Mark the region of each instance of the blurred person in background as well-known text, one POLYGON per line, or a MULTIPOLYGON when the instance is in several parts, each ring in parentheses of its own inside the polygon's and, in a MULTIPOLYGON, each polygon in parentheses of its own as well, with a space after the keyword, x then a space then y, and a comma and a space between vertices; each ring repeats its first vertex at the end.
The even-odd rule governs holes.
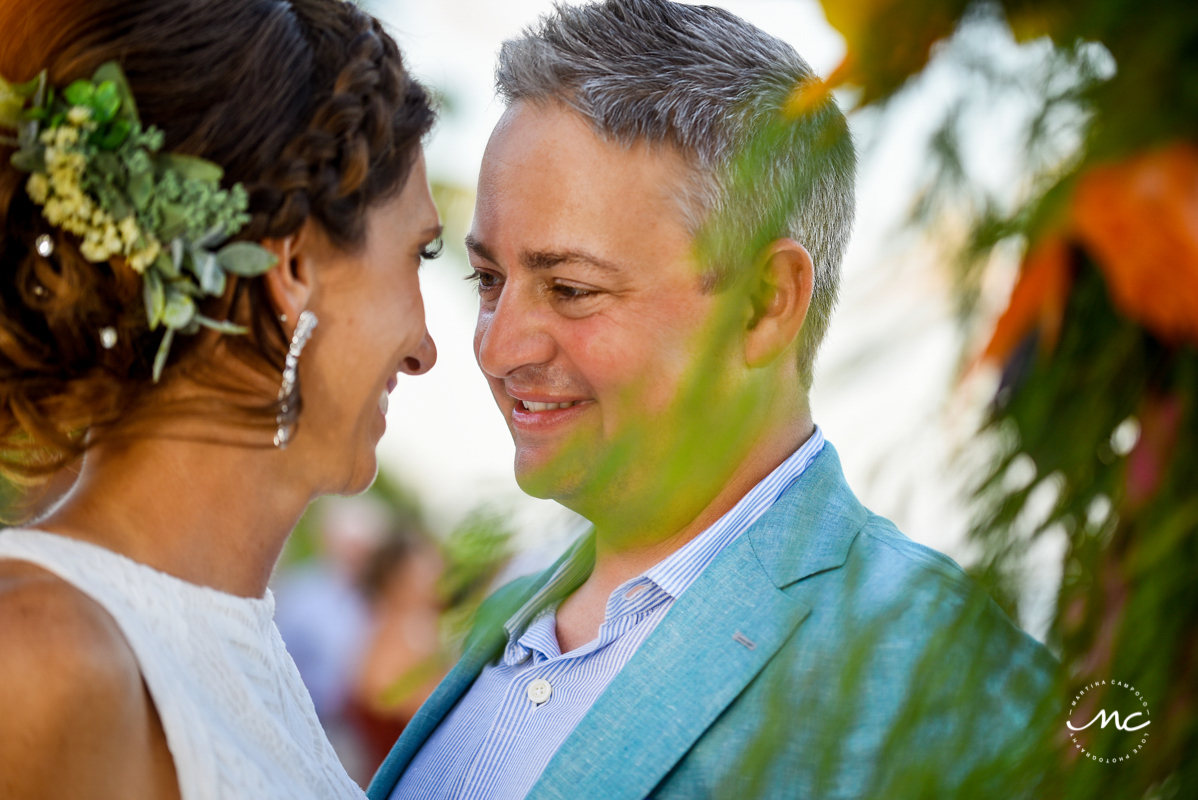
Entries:
POLYGON ((299 525, 272 584, 276 607, 274 620, 312 698, 321 722, 349 775, 365 786, 413 715, 459 656, 462 639, 480 604, 498 585, 511 559, 510 533, 505 516, 481 512, 471 514, 441 542, 426 531, 417 501, 382 475, 367 494, 351 498, 325 498, 310 507, 307 519, 299 525))
POLYGON ((446 563, 438 547, 428 536, 412 525, 394 528, 366 562, 359 583, 369 610, 371 623, 352 681, 352 701, 348 710, 359 734, 367 767, 363 774, 363 786, 369 780, 415 713, 447 671, 452 660, 446 652, 441 621, 446 605, 442 587, 446 563))
POLYGON ((376 492, 352 498, 327 498, 315 507, 315 553, 281 569, 272 583, 276 604, 275 622, 310 694, 322 724, 349 775, 365 786, 410 718, 448 668, 440 630, 444 563, 438 547, 410 512, 393 507, 376 492))
POLYGON ((496 81, 507 106, 485 153, 468 249, 481 295, 474 351, 516 444, 515 474, 525 492, 556 500, 591 521, 595 528, 546 572, 504 586, 484 604, 462 659, 414 718, 369 788, 373 800, 551 798, 882 797, 870 788, 899 763, 922 758, 928 769, 965 780, 974 764, 1016 752, 1052 673, 1052 656, 1018 628, 952 560, 911 540, 857 502, 808 405, 815 355, 828 324, 854 213, 855 152, 844 118, 794 49, 723 10, 654 0, 608 0, 558 8, 501 50, 496 81))
POLYGON ((388 538, 390 519, 387 509, 368 496, 335 500, 322 505, 317 531, 317 548, 313 557, 282 571, 272 587, 276 604, 275 622, 311 695, 318 715, 325 724, 342 713, 358 666, 358 658, 370 631, 370 612, 361 585, 367 563, 388 538))
POLYGON ((79 463, 79 477, 62 501, 26 527, 0 533, 0 797, 18 798, 355 798, 362 794, 339 763, 275 625, 268 580, 291 529, 314 497, 365 491, 377 475, 376 446, 385 429, 387 398, 401 372, 418 376, 432 367, 436 351, 426 329, 417 271, 441 231, 423 166, 422 140, 435 119, 427 91, 408 75, 395 42, 358 5, 338 0, 11 0, 0 6, 0 431, 0 466, 27 482, 79 463))
POLYGON ((316 713, 348 773, 360 784, 372 768, 364 761, 361 744, 346 714, 361 657, 371 632, 371 611, 361 585, 368 561, 386 542, 391 522, 390 512, 381 502, 367 495, 353 498, 332 498, 321 504, 316 527, 316 550, 312 557, 282 569, 271 585, 275 598, 275 622, 315 706, 316 713))

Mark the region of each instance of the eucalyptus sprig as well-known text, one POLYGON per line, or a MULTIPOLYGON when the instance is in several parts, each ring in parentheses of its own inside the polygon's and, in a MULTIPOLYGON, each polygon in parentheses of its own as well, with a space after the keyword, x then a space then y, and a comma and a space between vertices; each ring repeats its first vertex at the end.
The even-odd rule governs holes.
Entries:
POLYGON ((262 274, 278 263, 274 255, 257 244, 246 242, 225 243, 248 222, 248 196, 241 183, 222 190, 223 169, 210 161, 183 154, 161 152, 164 136, 158 127, 143 128, 127 79, 117 62, 107 62, 89 80, 77 80, 60 92, 48 84, 45 70, 28 83, 13 85, 0 78, 0 129, 16 130, 17 137, 0 137, 0 143, 16 148, 10 163, 30 175, 25 189, 51 224, 79 237, 82 256, 95 263, 118 259, 143 276, 143 295, 149 329, 165 328, 153 365, 153 381, 158 382, 176 333, 193 334, 205 327, 227 334, 245 334, 245 327, 200 315, 196 300, 224 294, 229 274, 248 278, 262 274))

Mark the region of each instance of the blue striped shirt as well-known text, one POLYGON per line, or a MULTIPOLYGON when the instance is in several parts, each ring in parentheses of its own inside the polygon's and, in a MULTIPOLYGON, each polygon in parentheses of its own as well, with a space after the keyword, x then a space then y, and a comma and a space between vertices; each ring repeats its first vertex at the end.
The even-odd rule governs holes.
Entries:
POLYGON ((449 797, 458 800, 516 800, 525 797, 563 742, 680 596, 723 549, 750 527, 804 471, 825 445, 822 432, 817 426, 812 436, 712 526, 646 572, 622 584, 609 596, 604 620, 596 639, 566 654, 560 652, 555 626, 557 605, 549 599, 561 596, 563 587, 579 585, 592 567, 581 548, 561 565, 544 587, 504 625, 509 639, 501 659, 486 668, 413 759, 391 796, 391 800, 424 800, 449 797))

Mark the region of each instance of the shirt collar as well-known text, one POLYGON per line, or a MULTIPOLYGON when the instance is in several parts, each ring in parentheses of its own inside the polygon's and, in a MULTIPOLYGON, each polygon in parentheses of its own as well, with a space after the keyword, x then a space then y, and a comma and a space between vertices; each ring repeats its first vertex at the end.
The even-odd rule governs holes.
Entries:
POLYGON ((574 546, 571 553, 558 567, 549 580, 505 623, 504 628, 510 640, 516 640, 535 617, 550 606, 556 607, 563 599, 573 593, 589 576, 594 566, 595 554, 594 531, 592 527, 574 546))
POLYGON ((665 559, 642 574, 676 600, 723 549, 756 522, 798 478, 824 447, 825 441, 820 426, 815 426, 814 432, 803 445, 756 485, 727 512, 707 529, 665 559))
MULTIPOLYGON (((698 577, 723 549, 760 518, 795 481, 822 450, 826 440, 818 424, 807 441, 752 489, 716 522, 681 548, 643 573, 619 586, 609 598, 606 613, 637 613, 642 602, 630 602, 626 595, 631 589, 647 582, 650 586, 640 592, 651 605, 658 605, 663 599, 650 600, 655 587, 665 594, 668 601, 676 600, 698 577)), ((513 646, 535 617, 558 605, 588 578, 594 566, 595 554, 594 532, 592 528, 562 563, 546 583, 504 626, 509 638, 509 648, 513 646)))

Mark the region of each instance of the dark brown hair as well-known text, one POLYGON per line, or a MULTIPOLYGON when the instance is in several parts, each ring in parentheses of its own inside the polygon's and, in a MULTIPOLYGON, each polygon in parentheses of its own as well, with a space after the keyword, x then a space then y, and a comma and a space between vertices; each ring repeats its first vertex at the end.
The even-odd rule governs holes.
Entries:
MULTIPOLYGON (((242 182, 249 192, 251 221, 237 238, 256 240, 291 236, 311 217, 337 246, 351 251, 364 243, 366 210, 400 191, 434 117, 428 92, 406 73, 397 46, 378 21, 352 3, 339 0, 7 0, 0 8, 0 75, 12 82, 27 80, 46 68, 52 86, 88 78, 101 63, 116 59, 124 68, 144 123, 164 130, 165 150, 204 157, 225 168, 225 185, 242 182)), ((86 432, 119 422, 134 412, 150 387, 150 368, 162 331, 149 332, 142 302, 140 277, 118 260, 97 265, 84 260, 73 237, 48 225, 25 192, 27 176, 8 164, 12 150, 0 145, 0 469, 22 479, 52 472, 84 452, 86 432), (39 256, 32 243, 45 233, 57 244, 50 258, 39 256), (98 332, 109 325, 119 331, 116 347, 103 349, 98 332)), ((286 339, 263 293, 262 279, 231 280, 226 294, 203 309, 209 316, 234 318, 251 326, 250 335, 223 337, 219 344, 262 373, 281 373, 286 339)), ((177 338, 167 375, 214 337, 177 338)), ((261 425, 274 419, 273 397, 244 410, 261 425)))

